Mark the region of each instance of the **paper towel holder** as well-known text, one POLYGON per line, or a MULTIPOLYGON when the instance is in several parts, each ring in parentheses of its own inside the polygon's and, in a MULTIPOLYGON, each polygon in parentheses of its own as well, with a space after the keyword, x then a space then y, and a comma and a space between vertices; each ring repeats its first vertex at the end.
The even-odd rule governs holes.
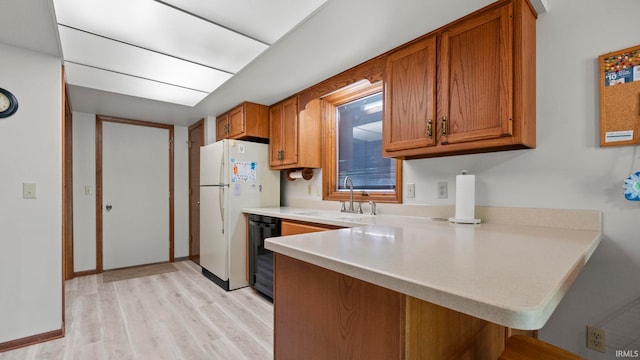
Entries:
MULTIPOLYGON (((472 215, 470 218, 454 217, 450 217, 448 220, 453 223, 468 224, 481 224, 481 219, 474 218, 476 217, 472 215)), ((465 176, 463 175, 468 175, 468 171, 463 170, 460 175, 465 176)), ((472 192, 475 199, 475 184, 473 184, 472 192)), ((456 200, 456 215, 458 215, 458 211, 457 207, 459 206, 457 199, 456 200)), ((456 177, 456 185, 458 185, 458 177, 456 177)), ((456 198, 458 197, 458 189, 456 189, 457 195, 456 193, 456 198)), ((473 203, 473 208, 475 208, 475 200, 473 203)), ((473 209, 473 214, 476 211, 473 209)), ((475 177, 473 177, 474 181, 475 183, 475 177)))
POLYGON ((286 174, 287 180, 291 181, 295 181, 297 179, 301 178, 305 180, 311 180, 314 174, 313 169, 309 168, 304 168, 300 169, 288 169, 286 170, 286 174))

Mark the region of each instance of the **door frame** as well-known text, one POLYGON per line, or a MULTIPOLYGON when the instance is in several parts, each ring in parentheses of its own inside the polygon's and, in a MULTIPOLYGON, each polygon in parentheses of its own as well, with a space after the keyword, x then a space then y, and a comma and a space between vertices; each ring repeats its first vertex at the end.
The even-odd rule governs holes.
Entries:
MULTIPOLYGON (((192 216, 191 205, 191 195, 192 197, 191 183, 192 179, 191 178, 193 160, 190 152, 189 155, 188 164, 189 180, 188 178, 189 184, 189 259, 193 260, 192 246, 193 238, 192 229, 191 225, 193 220, 192 216)), ((199 127, 202 127, 202 133, 201 144, 204 145, 205 143, 205 127, 204 118, 203 118, 188 127, 188 132, 189 150, 192 146, 191 139, 191 134, 193 130, 199 127)))
POLYGON ((169 130, 169 190, 170 194, 169 199, 169 262, 174 262, 174 168, 174 126, 172 125, 151 122, 119 118, 101 115, 96 115, 95 137, 96 149, 96 254, 96 273, 103 273, 103 218, 102 214, 103 202, 103 186, 102 167, 103 141, 102 126, 103 122, 108 122, 165 129, 169 130))

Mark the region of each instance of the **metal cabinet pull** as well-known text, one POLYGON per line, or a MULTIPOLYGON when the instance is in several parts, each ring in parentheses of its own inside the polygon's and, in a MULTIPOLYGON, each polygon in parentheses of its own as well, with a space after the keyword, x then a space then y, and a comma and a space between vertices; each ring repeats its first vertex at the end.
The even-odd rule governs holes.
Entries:
POLYGON ((446 116, 442 118, 442 128, 441 133, 442 131, 442 136, 447 136, 447 118, 446 116))
POLYGON ((430 118, 427 122, 427 136, 430 140, 431 139, 433 135, 432 128, 432 121, 430 118))

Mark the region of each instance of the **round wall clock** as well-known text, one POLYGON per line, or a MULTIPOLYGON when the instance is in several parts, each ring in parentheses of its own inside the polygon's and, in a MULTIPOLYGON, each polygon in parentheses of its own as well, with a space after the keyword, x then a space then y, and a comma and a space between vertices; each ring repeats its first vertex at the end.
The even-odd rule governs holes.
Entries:
POLYGON ((0 118, 4 118, 8 117, 12 115, 17 111, 18 107, 18 102, 16 97, 10 92, 0 87, 0 118))

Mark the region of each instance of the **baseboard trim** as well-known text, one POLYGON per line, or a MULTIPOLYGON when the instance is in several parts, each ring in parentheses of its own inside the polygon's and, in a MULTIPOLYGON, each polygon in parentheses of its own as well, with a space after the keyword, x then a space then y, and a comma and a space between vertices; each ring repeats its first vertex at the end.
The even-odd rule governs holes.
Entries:
POLYGON ((183 261, 190 260, 189 256, 184 256, 186 257, 178 257, 174 258, 174 262, 178 262, 183 261))
POLYGON ((47 332, 26 337, 19 339, 8 341, 9 342, 0 343, 0 353, 3 352, 20 348, 32 345, 39 343, 61 338, 65 337, 64 336, 64 327, 60 329, 47 332))
POLYGON ((97 271, 95 270, 87 270, 85 271, 75 272, 73 273, 73 277, 79 277, 93 275, 97 274, 97 271))

